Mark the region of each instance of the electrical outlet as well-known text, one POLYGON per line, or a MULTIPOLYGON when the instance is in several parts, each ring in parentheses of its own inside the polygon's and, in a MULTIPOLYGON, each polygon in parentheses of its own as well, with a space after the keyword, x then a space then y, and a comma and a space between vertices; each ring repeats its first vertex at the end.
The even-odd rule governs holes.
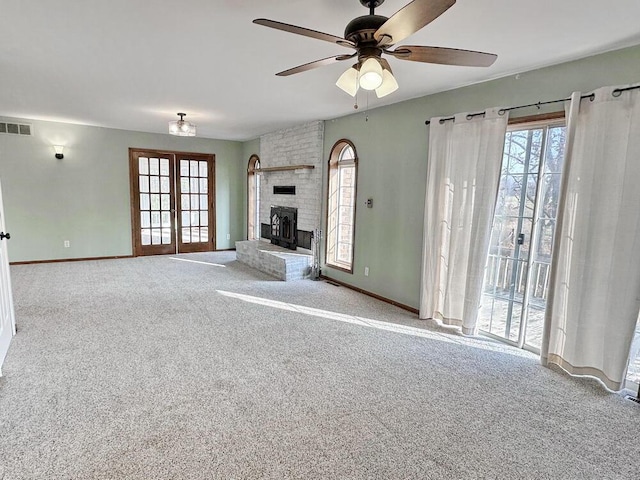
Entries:
POLYGON ((64 240, 64 248, 70 248, 70 241, 68 240, 64 240))
POLYGON ((364 270, 364 274, 365 276, 369 276, 369 267, 365 267, 364 270))
POLYGON ((230 234, 227 234, 226 236, 227 240, 230 240, 230 234))

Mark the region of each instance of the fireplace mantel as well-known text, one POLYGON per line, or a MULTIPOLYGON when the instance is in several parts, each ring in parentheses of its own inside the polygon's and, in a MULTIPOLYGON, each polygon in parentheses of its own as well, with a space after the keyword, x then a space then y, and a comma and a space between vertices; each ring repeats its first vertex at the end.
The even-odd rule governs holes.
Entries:
POLYGON ((303 165, 293 165, 270 167, 266 167, 255 169, 254 172, 258 174, 263 173, 284 171, 305 170, 310 170, 315 168, 315 165, 305 164, 303 165))

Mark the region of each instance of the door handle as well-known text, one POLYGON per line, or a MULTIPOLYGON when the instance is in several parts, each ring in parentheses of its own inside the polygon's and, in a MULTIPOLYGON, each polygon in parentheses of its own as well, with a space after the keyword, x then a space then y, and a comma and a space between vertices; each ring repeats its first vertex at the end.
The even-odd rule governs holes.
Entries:
POLYGON ((0 240, 2 240, 6 238, 8 241, 11 238, 10 233, 6 233, 6 235, 4 232, 0 232, 0 240))
POLYGON ((518 233, 517 241, 518 245, 523 245, 524 243, 525 238, 525 234, 521 233, 519 235, 518 233))

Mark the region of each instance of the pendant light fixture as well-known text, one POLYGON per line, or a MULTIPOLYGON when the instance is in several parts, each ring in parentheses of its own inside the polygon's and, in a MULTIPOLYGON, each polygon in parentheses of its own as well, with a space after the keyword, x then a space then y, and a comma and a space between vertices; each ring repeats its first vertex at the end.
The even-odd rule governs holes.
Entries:
POLYGON ((176 113, 180 118, 179 120, 169 121, 169 133, 173 135, 180 136, 196 136, 196 125, 188 121, 184 120, 186 113, 176 113))
POLYGON ((351 96, 355 97, 359 87, 368 90, 375 90, 378 98, 381 98, 397 90, 398 84, 393 75, 389 64, 384 60, 374 57, 370 57, 351 67, 341 75, 336 84, 340 88, 351 96))

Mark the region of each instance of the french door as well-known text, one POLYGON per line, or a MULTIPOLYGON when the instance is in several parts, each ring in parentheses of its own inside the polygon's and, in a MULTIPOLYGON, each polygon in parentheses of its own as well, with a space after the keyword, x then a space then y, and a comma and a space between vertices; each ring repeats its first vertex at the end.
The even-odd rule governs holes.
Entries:
POLYGON ((501 176, 492 228, 492 234, 486 269, 479 323, 480 330, 503 339, 515 345, 536 351, 540 349, 551 266, 551 256, 564 155, 565 134, 564 119, 510 127, 506 134, 501 176))
POLYGON ((215 232, 214 185, 215 159, 213 155, 175 152, 164 152, 130 149, 130 170, 132 209, 132 236, 134 256, 210 251, 215 249, 215 232))

